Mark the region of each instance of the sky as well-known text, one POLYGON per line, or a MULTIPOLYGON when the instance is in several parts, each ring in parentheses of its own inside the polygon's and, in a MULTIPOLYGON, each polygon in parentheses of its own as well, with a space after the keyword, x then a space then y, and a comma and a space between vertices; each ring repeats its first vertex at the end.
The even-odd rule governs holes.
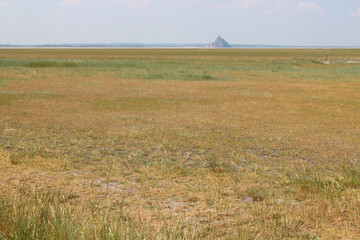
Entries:
POLYGON ((231 44, 259 44, 317 46, 360 46, 360 0, 209 0, 0 0, 0 44, 36 44, 85 43, 211 43, 220 34, 231 44))

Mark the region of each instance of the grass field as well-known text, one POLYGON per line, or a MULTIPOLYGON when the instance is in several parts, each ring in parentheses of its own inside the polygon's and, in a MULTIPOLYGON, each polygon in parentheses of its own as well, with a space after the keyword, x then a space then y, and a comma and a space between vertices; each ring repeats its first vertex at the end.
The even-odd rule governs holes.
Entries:
POLYGON ((360 64, 360 50, 256 50, 116 49, 59 49, 0 49, 0 239, 360 239, 360 64), (331 64, 324 64, 327 53, 331 64))

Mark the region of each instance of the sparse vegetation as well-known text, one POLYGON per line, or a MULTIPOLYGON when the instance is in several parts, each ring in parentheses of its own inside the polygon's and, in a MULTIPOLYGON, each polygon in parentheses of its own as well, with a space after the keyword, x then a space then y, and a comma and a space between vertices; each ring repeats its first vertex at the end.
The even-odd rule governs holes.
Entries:
POLYGON ((345 64, 349 59, 356 63, 360 50, 195 50, 63 49, 59 50, 17 49, 1 49, 0 54, 0 239, 358 239, 360 220, 360 110, 360 68, 354 64, 345 64), (323 64, 326 54, 330 56, 327 60, 331 64, 323 64))

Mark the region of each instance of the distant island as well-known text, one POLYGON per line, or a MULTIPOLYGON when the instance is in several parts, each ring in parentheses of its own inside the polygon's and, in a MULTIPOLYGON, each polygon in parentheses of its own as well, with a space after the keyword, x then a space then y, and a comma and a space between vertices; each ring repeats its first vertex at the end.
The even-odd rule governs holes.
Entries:
POLYGON ((215 41, 211 44, 206 46, 206 47, 213 48, 229 48, 231 47, 229 43, 224 39, 222 38, 220 34, 219 35, 215 41))

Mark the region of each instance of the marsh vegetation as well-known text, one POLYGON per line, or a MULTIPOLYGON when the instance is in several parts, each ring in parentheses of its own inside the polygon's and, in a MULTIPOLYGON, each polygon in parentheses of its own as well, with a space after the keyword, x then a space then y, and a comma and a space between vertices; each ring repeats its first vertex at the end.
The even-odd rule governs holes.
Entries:
POLYGON ((98 50, 47 50, 27 49, 11 50, 1 49, 0 54, 0 239, 358 239, 360 234, 360 65, 343 63, 359 58, 360 50, 149 50, 110 49, 98 50), (332 64, 322 64, 327 53, 332 64))

